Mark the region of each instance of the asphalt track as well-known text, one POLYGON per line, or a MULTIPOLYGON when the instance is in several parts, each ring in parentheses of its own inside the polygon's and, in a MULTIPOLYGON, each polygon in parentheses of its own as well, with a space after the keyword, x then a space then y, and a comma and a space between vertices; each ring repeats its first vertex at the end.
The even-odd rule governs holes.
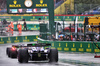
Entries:
POLYGON ((35 31, 22 31, 22 33, 23 34, 19 35, 19 32, 17 31, 13 31, 13 35, 10 35, 12 34, 8 32, 7 35, 8 36, 1 36, 0 34, 0 37, 5 37, 18 36, 25 36, 28 35, 26 36, 31 35, 39 35, 41 33, 38 31, 33 30, 35 31))
MULTIPOLYGON (((12 44, 3 44, 3 45, 0 45, 0 66, 67 66, 68 65, 69 66, 70 64, 67 64, 65 63, 65 64, 62 63, 58 61, 58 63, 49 63, 47 61, 37 61, 37 62, 36 61, 33 61, 33 62, 32 61, 28 63, 22 63, 22 64, 18 62, 18 60, 16 58, 11 59, 11 58, 8 58, 8 56, 6 55, 6 48, 12 45, 12 44), (66 65, 65 64, 66 64, 66 65)), ((19 44, 19 43, 16 43, 16 44, 19 44)), ((20 43, 21 44, 21 43, 20 43)), ((71 65, 72 65, 72 64, 71 65)))
MULTIPOLYGON (((6 48, 14 44, 1 44, 0 47, 0 66, 100 66, 100 58, 94 58, 94 54, 88 53, 77 53, 73 52, 75 53, 71 52, 70 53, 68 52, 59 52, 59 61, 56 63, 49 63, 46 61, 36 61, 38 62, 34 61, 29 61, 29 63, 19 63, 17 59, 16 58, 10 59, 12 58, 8 58, 8 56, 6 54, 6 48)), ((24 44, 22 43, 15 43, 18 44, 24 44)))

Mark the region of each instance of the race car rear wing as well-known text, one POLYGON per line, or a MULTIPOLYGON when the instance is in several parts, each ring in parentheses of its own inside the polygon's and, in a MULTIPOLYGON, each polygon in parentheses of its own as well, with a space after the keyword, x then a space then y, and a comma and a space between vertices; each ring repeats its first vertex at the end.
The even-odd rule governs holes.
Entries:
POLYGON ((51 44, 47 43, 36 43, 34 44, 27 44, 27 46, 19 45, 12 45, 12 47, 17 47, 15 48, 24 47, 42 47, 51 46, 51 44))
POLYGON ((47 43, 38 43, 36 44, 27 44, 27 47, 40 47, 51 46, 51 44, 47 43))
POLYGON ((19 47, 19 45, 12 45, 12 47, 20 48, 19 47))

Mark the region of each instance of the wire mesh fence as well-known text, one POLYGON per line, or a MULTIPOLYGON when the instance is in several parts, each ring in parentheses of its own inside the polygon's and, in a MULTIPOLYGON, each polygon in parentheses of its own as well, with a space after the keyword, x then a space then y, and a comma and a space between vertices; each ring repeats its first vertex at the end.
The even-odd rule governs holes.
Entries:
POLYGON ((100 41, 99 39, 100 37, 99 38, 100 31, 100 27, 93 27, 96 26, 100 26, 98 24, 94 24, 92 23, 88 25, 82 24, 76 23, 78 24, 74 23, 76 24, 70 24, 72 23, 68 24, 63 22, 62 23, 56 22, 55 25, 55 32, 53 35, 50 31, 49 33, 49 29, 47 27, 47 25, 44 25, 46 26, 44 27, 48 29, 46 29, 44 29, 44 32, 43 31, 41 32, 40 30, 40 37, 47 40, 62 41, 91 41, 91 39, 89 33, 94 33, 94 38, 96 41, 100 41), (47 30, 46 32, 45 30, 47 30))

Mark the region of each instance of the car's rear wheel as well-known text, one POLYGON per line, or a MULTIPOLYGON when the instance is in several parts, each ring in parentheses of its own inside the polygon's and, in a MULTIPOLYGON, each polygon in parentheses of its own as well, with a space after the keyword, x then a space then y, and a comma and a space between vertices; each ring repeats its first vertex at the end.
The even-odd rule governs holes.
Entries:
POLYGON ((10 56, 11 48, 7 48, 7 52, 9 58, 10 56))
POLYGON ((17 58, 17 50, 13 51, 11 49, 10 53, 10 57, 13 58, 17 58))
POLYGON ((9 48, 10 47, 7 47, 6 49, 6 53, 8 56, 9 48))
POLYGON ((50 49, 49 58, 49 62, 58 62, 58 50, 56 49, 50 49))
POLYGON ((26 49, 20 49, 18 52, 18 61, 21 63, 28 63, 29 56, 28 51, 28 49, 24 48, 26 49))

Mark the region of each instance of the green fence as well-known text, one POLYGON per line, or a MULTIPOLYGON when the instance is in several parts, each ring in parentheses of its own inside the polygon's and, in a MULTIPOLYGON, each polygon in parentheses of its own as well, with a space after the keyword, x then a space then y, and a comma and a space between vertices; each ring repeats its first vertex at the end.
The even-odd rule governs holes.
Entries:
MULTIPOLYGON (((100 53, 100 50, 95 46, 90 42, 80 41, 74 41, 76 42, 70 41, 53 41, 43 40, 39 38, 38 37, 38 41, 41 43, 51 43, 51 45, 52 43, 51 48, 56 48, 60 51, 73 52, 86 52, 93 53, 95 49, 95 52, 100 53), (93 46, 94 46, 94 50, 93 51, 93 46)), ((100 42, 97 42, 97 45, 100 46, 100 42)))
MULTIPOLYGON (((3 18, 6 19, 8 21, 19 21, 23 19, 25 19, 27 21, 38 21, 39 18, 41 18, 41 20, 46 19, 44 20, 49 20, 49 16, 9 16, 12 18, 3 18)), ((63 16, 58 16, 54 16, 54 20, 57 21, 62 21, 63 19, 63 17, 65 18, 65 21, 74 21, 74 18, 76 18, 76 16, 65 16, 66 17, 63 16)), ((88 16, 78 16, 78 21, 84 21, 84 17, 90 17, 88 16)), ((0 18, 0 21, 4 19, 2 18, 0 18)), ((0 16, 0 17, 4 17, 2 16, 0 16)), ((7 17, 6 15, 5 17, 7 17)))
POLYGON ((0 44, 13 43, 26 42, 32 42, 37 41, 38 35, 32 35, 28 36, 19 36, 7 37, 0 37, 0 44))

